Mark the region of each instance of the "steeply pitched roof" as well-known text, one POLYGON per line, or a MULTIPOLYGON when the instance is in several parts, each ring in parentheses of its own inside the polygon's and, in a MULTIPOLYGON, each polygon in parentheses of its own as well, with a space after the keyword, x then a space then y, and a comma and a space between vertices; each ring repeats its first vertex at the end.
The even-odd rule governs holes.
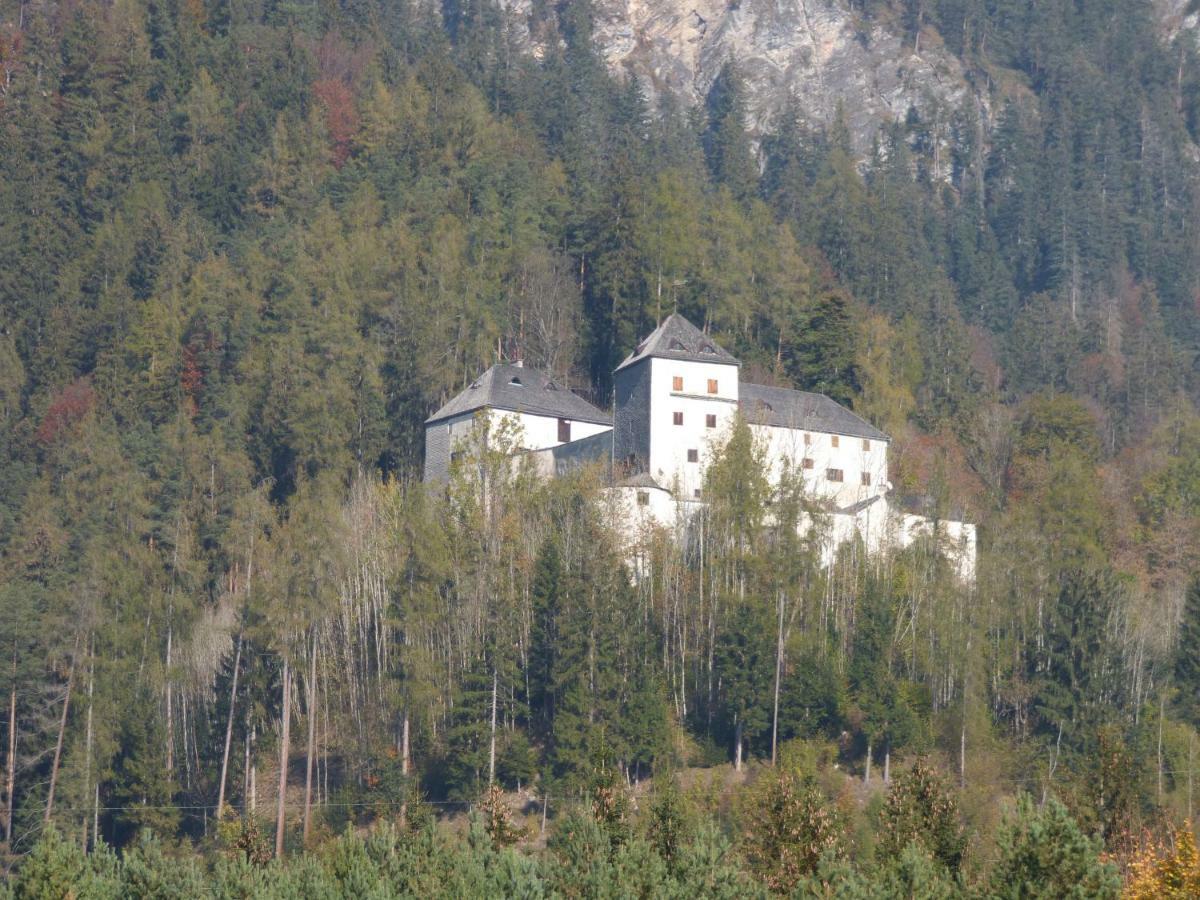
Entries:
POLYGON ((888 436, 854 413, 824 395, 742 382, 739 387, 741 410, 750 423, 858 437, 873 440, 890 441, 888 436))
POLYGON ((636 347, 632 353, 617 367, 618 371, 650 357, 738 365, 738 360, 680 314, 676 313, 670 316, 636 347))
POLYGON ((543 372, 513 364, 498 364, 493 366, 426 420, 427 424, 451 417, 487 408, 603 424, 612 424, 611 416, 597 408, 543 372))

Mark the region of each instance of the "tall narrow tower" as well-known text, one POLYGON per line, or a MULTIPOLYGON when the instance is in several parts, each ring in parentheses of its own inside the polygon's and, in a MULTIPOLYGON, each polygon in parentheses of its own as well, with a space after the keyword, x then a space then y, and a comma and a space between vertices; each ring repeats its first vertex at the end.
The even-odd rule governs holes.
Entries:
POLYGON ((631 474, 644 472, 682 499, 698 498, 715 440, 728 434, 730 423, 737 411, 739 394, 739 361, 679 314, 673 314, 635 348, 634 352, 617 368, 615 375, 614 459, 631 474))

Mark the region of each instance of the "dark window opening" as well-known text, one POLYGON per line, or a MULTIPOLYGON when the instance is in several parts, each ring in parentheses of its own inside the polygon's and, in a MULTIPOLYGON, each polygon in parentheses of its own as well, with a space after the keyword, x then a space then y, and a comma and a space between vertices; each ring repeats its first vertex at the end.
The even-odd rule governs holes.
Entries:
POLYGON ((832 482, 842 482, 844 479, 842 469, 832 469, 827 469, 827 479, 832 482))
POLYGON ((693 463, 698 462, 698 449, 689 449, 687 452, 687 458, 688 462, 693 463))
POLYGON ((803 469, 810 470, 814 468, 814 463, 813 459, 809 458, 804 458, 802 461, 802 465, 803 469))
POLYGON ((679 411, 673 412, 673 424, 677 426, 683 426, 683 412, 679 411))
POLYGON ((861 484, 868 487, 871 483, 871 476, 869 472, 861 472, 861 484))
POLYGON ((649 494, 645 491, 637 491, 637 504, 640 506, 647 506, 649 503, 649 494))
POLYGON ((559 443, 567 443, 571 441, 571 423, 568 419, 558 418, 557 435, 559 443))
POLYGON ((683 380, 682 376, 673 376, 672 383, 672 387, 673 391, 683 391, 683 380))
POLYGON ((706 428, 715 428, 717 424, 716 418, 716 414, 706 414, 706 428))

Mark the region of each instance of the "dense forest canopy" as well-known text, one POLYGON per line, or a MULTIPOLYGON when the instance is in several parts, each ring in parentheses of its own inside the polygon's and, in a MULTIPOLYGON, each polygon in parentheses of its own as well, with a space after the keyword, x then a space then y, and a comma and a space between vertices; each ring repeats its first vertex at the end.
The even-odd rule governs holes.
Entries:
MULTIPOLYGON (((956 53, 969 79, 965 102, 883 123, 867 154, 856 153, 843 115, 816 123, 791 106, 762 134, 747 134, 747 75, 730 60, 700 107, 648 102, 639 83, 609 71, 593 43, 588 0, 533 4, 533 22, 516 22, 491 1, 0 0, 0 675, 4 859, 30 859, 28 883, 62 865, 112 886, 156 868, 157 840, 207 842, 228 806, 248 817, 235 845, 257 860, 256 816, 282 819, 278 849, 376 819, 418 820, 418 806, 491 799, 490 838, 508 833, 489 783, 540 798, 542 817, 564 822, 555 863, 473 843, 478 855, 432 836, 342 838, 330 856, 410 868, 411 888, 482 866, 470 890, 495 891, 499 870, 549 891, 661 869, 684 891, 790 890, 807 877, 860 885, 877 843, 893 884, 1035 884, 1026 844, 1052 836, 1066 847, 1061 881, 1117 890, 1092 841, 1132 854, 1137 833, 1190 817, 1200 690, 1200 474, 1200 234, 1200 61, 1195 33, 1162 34, 1151 3, 1107 0, 854 0, 854 15, 956 53), (920 512, 980 523, 979 579, 961 585, 934 542, 872 560, 848 545, 830 569, 792 528, 808 501, 792 484, 772 489, 739 433, 709 475, 705 538, 699 546, 646 534, 635 580, 590 476, 545 485, 499 461, 503 433, 472 459, 495 473, 486 500, 461 475, 440 493, 418 483, 423 418, 499 356, 545 368, 606 407, 613 367, 661 317, 676 309, 714 333, 758 381, 825 392, 890 433, 895 493, 920 512), (727 872, 729 803, 676 796, 670 775, 742 759, 781 765, 749 794, 773 814, 738 843, 727 872), (645 838, 626 834, 625 792, 655 779, 645 838), (71 855, 102 842, 130 849, 123 862, 71 855), (811 842, 794 858, 771 841, 802 826, 811 842), (995 801, 1025 791, 1034 797, 1001 824, 995 801), (912 844, 884 848, 897 822, 918 830, 912 844), (525 52, 530 28, 546 52, 525 52)), ((1153 854, 1125 872, 1135 887, 1156 873, 1153 854)), ((315 862, 287 871, 301 893, 315 862)))

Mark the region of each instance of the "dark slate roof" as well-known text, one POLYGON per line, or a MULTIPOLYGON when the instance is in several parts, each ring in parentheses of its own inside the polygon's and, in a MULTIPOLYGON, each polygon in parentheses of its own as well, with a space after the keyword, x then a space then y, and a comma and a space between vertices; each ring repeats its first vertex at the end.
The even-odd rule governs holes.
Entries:
POLYGON ((617 482, 616 487, 658 489, 656 490, 666 491, 650 474, 642 472, 631 476, 617 482))
POLYGON ((854 413, 824 395, 782 388, 744 383, 739 385, 741 410, 749 422, 758 424, 792 428, 810 431, 859 437, 872 440, 890 441, 888 436, 854 413))
POLYGON ((482 374, 469 386, 426 420, 427 424, 451 417, 488 408, 611 425, 611 416, 597 408, 543 372, 514 364, 496 364, 482 374))
POLYGON ((616 370, 620 370, 648 358, 659 358, 738 365, 738 360, 680 314, 676 313, 670 316, 639 344, 616 370))

